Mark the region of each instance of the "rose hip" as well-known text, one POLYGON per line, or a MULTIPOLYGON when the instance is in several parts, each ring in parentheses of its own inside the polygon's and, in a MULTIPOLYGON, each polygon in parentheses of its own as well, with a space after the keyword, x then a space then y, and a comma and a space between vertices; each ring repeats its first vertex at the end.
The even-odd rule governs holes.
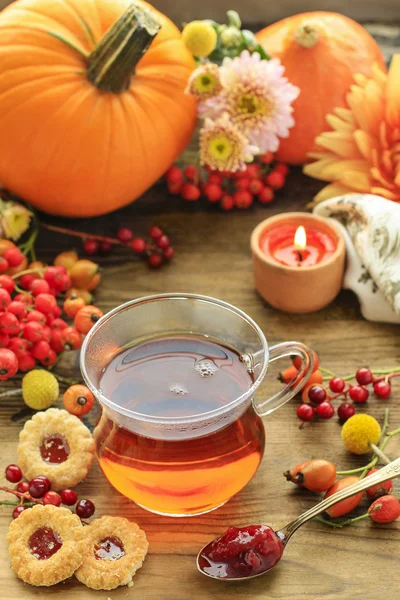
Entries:
POLYGON ((289 471, 287 471, 284 475, 288 481, 291 481, 297 485, 308 489, 314 492, 319 492, 326 491, 334 484, 336 477, 336 469, 332 462, 322 459, 314 459, 312 460, 301 463, 289 471))

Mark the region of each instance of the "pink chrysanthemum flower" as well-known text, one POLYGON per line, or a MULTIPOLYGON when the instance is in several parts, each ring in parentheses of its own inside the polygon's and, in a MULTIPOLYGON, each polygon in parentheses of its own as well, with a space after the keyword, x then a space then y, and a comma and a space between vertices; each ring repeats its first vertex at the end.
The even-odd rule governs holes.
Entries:
POLYGON ((200 131, 200 155, 202 165, 206 165, 215 170, 234 172, 240 170, 244 170, 247 162, 251 162, 255 154, 259 153, 258 147, 251 145, 248 140, 231 121, 228 113, 225 113, 215 121, 207 117, 203 127, 200 131))
POLYGON ((199 110, 201 115, 216 118, 223 112, 227 112, 231 120, 248 139, 250 143, 258 146, 262 153, 268 151, 275 152, 279 146, 279 138, 288 137, 290 128, 294 125, 292 102, 298 97, 300 90, 288 82, 284 75, 284 68, 278 59, 262 60, 258 53, 250 54, 246 49, 240 56, 233 59, 225 58, 219 70, 223 90, 217 97, 208 99, 200 103, 199 110))
POLYGON ((219 69, 217 65, 213 63, 206 63, 195 70, 190 77, 187 86, 186 92, 194 96, 201 101, 216 96, 222 89, 219 69))

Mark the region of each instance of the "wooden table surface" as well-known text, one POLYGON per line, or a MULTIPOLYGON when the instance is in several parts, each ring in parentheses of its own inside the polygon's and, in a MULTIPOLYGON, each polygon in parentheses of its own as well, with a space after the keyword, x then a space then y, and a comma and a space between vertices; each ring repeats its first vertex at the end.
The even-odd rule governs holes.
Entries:
MULTIPOLYGON (((4 537, 10 521, 10 507, 0 507, 0 596, 1 600, 63 598, 74 600, 134 598, 138 600, 244 600, 273 599, 296 600, 337 600, 394 598, 399 584, 399 525, 376 525, 363 521, 349 528, 333 529, 316 522, 308 524, 298 532, 288 546, 281 564, 266 576, 247 583, 232 585, 211 581, 198 574, 195 567, 195 554, 204 543, 221 533, 231 524, 266 523, 279 528, 318 501, 319 497, 286 483, 281 473, 289 467, 313 457, 324 457, 334 461, 341 469, 364 465, 365 458, 352 456, 345 451, 340 440, 340 426, 336 420, 314 423, 299 431, 295 399, 265 420, 267 444, 263 462, 252 482, 225 506, 206 516, 184 519, 162 518, 140 509, 113 489, 95 464, 85 482, 77 486, 80 497, 89 497, 96 503, 97 515, 122 515, 137 522, 148 533, 150 552, 131 589, 124 587, 111 592, 91 591, 73 579, 52 588, 33 588, 19 581, 11 570, 4 537)), ((300 316, 284 314, 268 307, 254 291, 249 244, 250 231, 263 218, 282 211, 300 210, 321 185, 294 171, 278 199, 267 208, 225 214, 213 209, 188 206, 179 200, 168 198, 163 186, 156 186, 140 201, 114 214, 102 218, 74 223, 77 229, 112 235, 121 224, 130 226, 139 234, 156 222, 170 234, 177 252, 174 263, 158 271, 150 271, 122 248, 103 260, 103 280, 96 296, 96 303, 105 311, 133 298, 161 292, 192 292, 214 296, 239 306, 260 324, 270 343, 295 339, 314 347, 319 353, 324 366, 340 374, 350 373, 362 365, 382 367, 400 364, 399 327, 366 322, 360 315, 357 300, 350 292, 342 292, 333 304, 318 313, 300 316)), ((22 399, 15 398, 0 404, 0 438, 3 466, 15 461, 18 435, 23 423, 10 418, 21 409, 22 399)), ((74 246, 74 239, 43 231, 39 238, 38 255, 50 261, 58 251, 74 246)), ((390 422, 393 428, 400 425, 400 390, 398 385, 391 401, 370 400, 367 410, 381 420, 385 406, 391 406, 390 422)), ((275 362, 259 393, 269 395, 280 386, 276 378, 278 366, 275 362)), ((71 376, 76 370, 76 358, 71 354, 59 369, 59 373, 71 376)), ((394 440, 387 453, 393 458, 400 455, 400 441, 394 440)))

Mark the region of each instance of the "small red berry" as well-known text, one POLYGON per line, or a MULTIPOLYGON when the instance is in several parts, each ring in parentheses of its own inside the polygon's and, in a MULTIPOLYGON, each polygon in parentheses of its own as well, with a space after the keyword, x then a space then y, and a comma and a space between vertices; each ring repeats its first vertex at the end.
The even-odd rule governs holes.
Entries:
POLYGON ((133 238, 133 232, 130 228, 123 227, 118 230, 117 235, 118 239, 123 243, 129 243, 133 238))
POLYGON ((359 385, 355 385, 350 387, 349 393, 350 397, 353 401, 353 402, 360 403, 365 403, 368 399, 369 395, 369 391, 365 388, 359 385))
POLYGON ((88 255, 93 255, 98 253, 99 251, 100 246, 98 241, 96 240, 90 239, 86 239, 83 245, 84 252, 88 255))
POLYGON ((61 492, 61 497, 62 503, 68 506, 72 506, 73 505, 77 502, 78 496, 75 491, 68 489, 66 489, 61 492))
POLYGON ((75 511, 78 516, 82 519, 90 518, 94 513, 95 511, 95 506, 93 502, 87 499, 81 499, 83 500, 79 500, 76 506, 75 511))
POLYGON ((6 250, 3 255, 4 257, 7 261, 10 267, 16 267, 22 263, 24 261, 25 257, 23 253, 21 252, 19 248, 15 247, 6 250))
POLYGON ((5 381, 12 377, 17 373, 18 369, 18 360, 16 356, 12 351, 7 348, 0 348, 0 381, 5 381))
POLYGON ((170 246, 163 250, 163 255, 166 260, 170 260, 174 257, 175 253, 174 249, 170 246))
POLYGON ((265 154, 260 156, 259 159, 262 163, 266 164, 270 164, 273 160, 274 159, 274 155, 272 152, 268 151, 265 154))
POLYGON ((211 174, 210 172, 207 178, 207 183, 211 184, 215 184, 220 185, 223 181, 223 176, 221 173, 213 172, 211 174))
POLYGON ((259 194, 263 191, 264 187, 263 183, 258 179, 252 179, 250 180, 249 191, 253 194, 257 195, 259 194))
MULTIPOLYGON (((74 327, 67 327, 61 331, 61 339, 64 349, 68 351, 75 350, 81 347, 82 343, 82 338, 80 332, 74 327)), ((57 349, 53 347, 54 351, 57 349)), ((52 335, 54 335, 54 330, 52 335)))
POLYGON ((263 190, 258 194, 258 201, 262 204, 267 204, 271 202, 274 198, 274 192, 272 188, 267 186, 265 186, 263 190))
POLYGON ((382 380, 377 382, 374 385, 374 392, 376 396, 382 399, 386 399, 390 397, 391 391, 391 386, 389 382, 389 381, 382 380))
POLYGON ((324 402, 327 396, 326 391, 322 386, 314 385, 308 391, 308 397, 310 401, 316 404, 319 404, 324 402))
POLYGON ((72 285, 70 275, 69 277, 68 273, 63 273, 65 274, 62 274, 55 289, 55 294, 52 288, 50 288, 50 293, 54 294, 52 295, 57 295, 57 292, 66 292, 71 286, 72 285))
POLYGON ((26 273, 28 274, 21 275, 19 279, 20 285, 23 289, 28 290, 30 290, 32 283, 36 280, 36 276, 35 275, 31 273, 26 273))
POLYGON ((164 249, 170 246, 170 240, 168 236, 164 234, 159 238, 157 239, 156 244, 160 249, 164 249))
POLYGON ((337 412, 339 418, 341 422, 345 422, 351 417, 355 414, 355 409, 354 405, 350 403, 344 402, 338 407, 337 412))
POLYGON ((29 483, 26 481, 20 481, 22 482, 18 483, 17 488, 16 488, 18 492, 26 494, 29 490, 29 483))
POLYGON ((174 183, 182 181, 183 177, 182 172, 177 166, 173 165, 167 172, 165 176, 167 181, 167 182, 174 183))
MULTIPOLYGON (((27 312, 26 307, 22 302, 16 301, 12 301, 9 305, 7 310, 16 316, 18 320, 22 320, 23 319, 27 316, 27 312)), ((0 292, 3 291, 3 292, 6 290, 0 290, 0 292)), ((0 297, 0 303, 1 301, 1 295, 0 297)))
POLYGON ((17 357, 18 359, 22 356, 29 352, 33 344, 27 340, 23 338, 17 337, 13 337, 10 341, 8 347, 17 357))
POLYGON ((345 382, 342 378, 338 377, 333 377, 329 382, 329 386, 330 390, 334 393, 340 393, 344 390, 345 386, 345 382))
POLYGON ((63 329, 52 329, 51 333, 50 344, 51 348, 58 354, 59 354, 64 351, 64 343, 62 337, 62 333, 63 329))
POLYGON ((189 165, 185 167, 184 171, 184 175, 188 180, 193 181, 198 177, 198 168, 194 165, 189 165))
POLYGON ((100 243, 100 250, 101 254, 105 256, 111 253, 112 249, 112 244, 106 241, 100 243))
POLYGON ((250 207, 253 203, 253 197, 251 193, 246 190, 239 190, 233 195, 233 199, 237 208, 242 209, 246 209, 250 207))
MULTIPOLYGON (((189 201, 197 201, 200 197, 201 193, 199 187, 191 183, 186 183, 182 188, 181 192, 181 196, 184 200, 189 201)), ((162 236, 156 236, 158 237, 152 239, 157 239, 162 236)), ((157 229, 159 228, 154 228, 157 229)))
POLYGON ((12 483, 19 483, 23 476, 21 468, 17 465, 15 464, 11 464, 6 467, 5 472, 5 476, 7 480, 8 481, 12 483))
POLYGON ((13 519, 14 519, 18 518, 21 513, 25 511, 28 507, 23 505, 17 505, 13 510, 12 515, 13 519))
MULTIPOLYGON (((366 492, 369 497, 375 499, 380 498, 380 497, 391 493, 393 488, 393 484, 392 480, 388 480, 388 481, 381 483, 375 485, 367 489, 366 492)), ((371 469, 366 476, 371 475, 379 471, 379 469, 371 469)))
POLYGON ((46 340, 42 340, 40 341, 35 343, 32 348, 31 353, 34 358, 41 361, 45 359, 51 349, 49 344, 46 340))
POLYGON ((306 422, 312 421, 315 415, 315 411, 313 407, 309 404, 303 403, 298 406, 296 412, 299 419, 306 422))
POLYGON ((53 491, 48 491, 43 497, 43 504, 46 505, 53 505, 57 507, 61 506, 61 497, 57 492, 53 491))
POLYGON ((167 188, 170 194, 175 195, 180 195, 184 185, 183 179, 182 181, 174 182, 167 182, 167 188))
POLYGON ((245 190, 249 189, 250 185, 250 181, 249 177, 248 177, 243 176, 236 180, 235 181, 235 188, 238 190, 245 190))
POLYGON ((9 306, 11 302, 11 298, 10 294, 6 289, 2 288, 0 288, 0 311, 2 311, 9 310, 9 306))
POLYGON ((146 249, 146 243, 144 239, 142 238, 135 238, 131 243, 131 247, 134 253, 138 254, 142 254, 146 249))
POLYGON ((274 171, 277 172, 281 173, 286 177, 288 174, 290 170, 287 164, 282 162, 278 162, 274 167, 274 171))
POLYGON ((56 352, 52 349, 50 348, 46 356, 41 360, 41 364, 44 366, 50 366, 54 365, 57 361, 57 356, 56 352))
POLYGON ((235 204, 232 196, 226 195, 224 195, 221 200, 220 204, 221 208, 225 211, 229 211, 233 209, 235 204))
POLYGON ((373 374, 369 368, 361 368, 357 370, 356 374, 356 378, 357 382, 361 385, 367 385, 372 382, 373 378, 373 374))
POLYGON ((0 258, 0 273, 4 273, 9 268, 9 264, 7 260, 2 256, 0 258))
POLYGON ((213 202, 211 203, 217 202, 222 198, 223 192, 221 186, 217 184, 211 183, 209 183, 204 186, 204 194, 207 198, 209 202, 213 202))
POLYGON ((282 173, 275 171, 270 172, 265 178, 265 183, 271 187, 275 190, 283 188, 283 187, 285 183, 285 177, 282 173))
POLYGON ((163 234, 163 230, 160 228, 156 226, 153 226, 150 228, 148 233, 151 238, 155 240, 162 236, 163 234))
MULTIPOLYGON (((9 336, 7 334, 0 332, 0 348, 5 348, 9 347, 10 341, 11 341, 9 336)), ((13 339, 20 339, 18 338, 10 338, 13 339)))
POLYGON ((30 287, 30 290, 35 297, 42 293, 47 294, 49 293, 50 289, 50 287, 47 281, 43 279, 35 279, 32 283, 30 287))
POLYGON ((372 520, 379 523, 390 523, 396 521, 400 516, 400 502, 395 496, 391 495, 386 495, 374 501, 371 505, 368 510, 369 515, 372 520))
POLYGON ((52 322, 50 326, 51 329, 54 330, 59 330, 64 329, 69 326, 68 325, 63 319, 59 318, 55 318, 52 322))
POLYGON ((3 274, 1 275, 0 276, 0 288, 2 288, 6 289, 9 293, 10 294, 14 291, 15 285, 14 281, 9 275, 3 274))
POLYGON ((45 314, 51 313, 54 309, 57 304, 55 298, 51 294, 47 293, 41 293, 36 296, 35 301, 35 309, 45 314))
POLYGON ((19 322, 17 318, 13 313, 9 312, 0 313, 0 332, 4 333, 10 336, 14 336, 18 334, 20 330, 20 326, 19 322))
POLYGON ((163 261, 163 259, 161 255, 157 253, 153 253, 149 255, 148 260, 149 266, 153 268, 157 268, 160 267, 163 261))
POLYGON ((47 479, 39 476, 32 479, 29 483, 29 492, 32 497, 37 498, 41 498, 49 491, 50 487, 49 483, 47 479))
POLYGON ((316 410, 318 416, 323 419, 329 419, 333 417, 335 412, 334 408, 330 402, 325 401, 317 405, 316 410))
POLYGON ((20 371, 23 372, 27 372, 31 370, 35 367, 36 363, 35 359, 33 357, 30 353, 25 353, 27 354, 21 355, 18 359, 18 366, 20 371))
POLYGON ((41 312, 37 310, 32 310, 34 311, 29 312, 27 318, 27 322, 37 322, 43 325, 47 324, 46 323, 46 316, 41 312))
POLYGON ((253 163, 249 165, 248 165, 245 172, 248 177, 253 178, 257 178, 260 176, 261 172, 261 168, 259 164, 257 163, 253 163))
POLYGON ((17 294, 14 298, 14 301, 22 302, 25 306, 27 306, 31 307, 33 304, 33 299, 31 295, 30 294, 20 293, 21 294, 17 294))

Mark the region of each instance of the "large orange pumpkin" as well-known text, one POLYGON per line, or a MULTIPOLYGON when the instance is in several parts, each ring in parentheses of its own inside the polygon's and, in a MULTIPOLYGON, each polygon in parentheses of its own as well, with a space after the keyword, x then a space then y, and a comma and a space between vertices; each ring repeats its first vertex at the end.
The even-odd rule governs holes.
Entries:
POLYGON ((370 75, 372 64, 375 60, 382 69, 386 70, 384 59, 378 45, 369 33, 358 23, 340 14, 318 11, 295 15, 275 23, 259 32, 256 38, 269 55, 279 58, 285 67, 285 74, 292 83, 300 88, 300 94, 293 104, 295 125, 290 131, 289 138, 281 140, 278 156, 280 160, 293 164, 304 164, 307 160, 307 155, 314 147, 315 137, 327 129, 326 116, 333 108, 346 106, 345 99, 355 73, 370 75))
POLYGON ((194 99, 184 93, 188 78, 194 67, 193 59, 183 43, 179 30, 163 15, 140 0, 133 5, 131 0, 18 0, 0 14, 0 183, 38 208, 53 214, 69 216, 93 216, 109 212, 129 203, 140 195, 162 175, 187 144, 195 127, 196 109, 194 99))

